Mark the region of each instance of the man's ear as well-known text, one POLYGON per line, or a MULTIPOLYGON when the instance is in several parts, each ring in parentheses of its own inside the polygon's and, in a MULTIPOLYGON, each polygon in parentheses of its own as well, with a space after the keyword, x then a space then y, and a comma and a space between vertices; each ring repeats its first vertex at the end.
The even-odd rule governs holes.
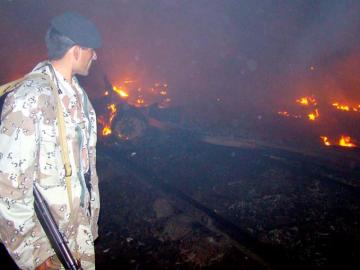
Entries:
POLYGON ((76 45, 71 48, 73 51, 72 53, 76 61, 77 60, 78 60, 80 56, 80 47, 77 45, 76 45))

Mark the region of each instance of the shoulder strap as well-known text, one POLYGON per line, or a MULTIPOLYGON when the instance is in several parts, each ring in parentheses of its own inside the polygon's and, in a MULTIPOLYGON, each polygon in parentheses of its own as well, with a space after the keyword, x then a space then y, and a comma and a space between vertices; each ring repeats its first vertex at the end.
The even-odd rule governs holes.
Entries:
POLYGON ((47 81, 52 89, 56 102, 56 108, 58 123, 59 134, 59 138, 61 150, 62 159, 64 164, 65 172, 65 176, 66 184, 68 195, 69 204, 71 212, 72 212, 73 207, 72 200, 72 193, 71 180, 72 170, 69 158, 67 143, 65 129, 65 124, 64 117, 63 113, 61 109, 61 103, 57 87, 54 82, 50 78, 48 75, 39 74, 39 75, 43 75, 42 77, 47 81))
POLYGON ((0 85, 0 97, 5 94, 9 92, 13 89, 15 88, 15 87, 18 83, 23 81, 24 80, 24 76, 23 78, 18 79, 14 81, 12 81, 3 85, 0 85))
POLYGON ((44 74, 40 73, 30 73, 21 78, 10 82, 3 85, 0 85, 0 96, 1 96, 13 90, 24 81, 28 79, 37 79, 37 78, 45 80, 48 82, 48 76, 44 74))

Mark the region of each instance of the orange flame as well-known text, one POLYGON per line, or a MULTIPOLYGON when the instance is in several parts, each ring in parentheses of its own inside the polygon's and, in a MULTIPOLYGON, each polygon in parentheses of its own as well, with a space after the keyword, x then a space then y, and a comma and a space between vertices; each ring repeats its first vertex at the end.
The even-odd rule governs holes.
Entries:
POLYGON ((345 135, 341 135, 340 139, 339 140, 339 145, 345 147, 356 147, 357 145, 350 141, 352 140, 350 136, 345 135))
POLYGON ((300 104, 301 105, 306 106, 311 105, 316 106, 317 104, 316 99, 314 97, 310 96, 304 96, 306 97, 301 97, 301 98, 296 100, 296 102, 300 104))
MULTIPOLYGON (((357 145, 353 142, 351 137, 347 135, 341 135, 339 140, 337 144, 334 144, 343 147, 347 147, 351 148, 353 147, 357 147, 357 145)), ((328 137, 326 136, 320 136, 321 139, 324 145, 329 146, 333 145, 330 141, 328 137)))
POLYGON ((348 111, 350 110, 349 106, 345 105, 342 105, 337 102, 335 102, 331 105, 337 109, 341 110, 348 111))
POLYGON ((142 98, 138 98, 136 101, 137 105, 143 105, 145 102, 146 101, 142 98))
MULTIPOLYGON (((138 82, 134 80, 124 80, 118 85, 113 85, 112 89, 104 89, 104 96, 109 96, 111 90, 118 94, 121 98, 125 98, 128 100, 126 102, 132 106, 141 107, 147 106, 149 102, 153 103, 153 99, 156 98, 161 99, 160 102, 156 101, 159 107, 166 107, 170 104, 171 100, 168 96, 168 85, 165 83, 161 83, 157 82, 151 88, 147 89, 143 89, 135 84, 132 84, 138 82)), ((101 134, 104 136, 109 136, 112 132, 111 128, 113 120, 117 112, 116 103, 107 106, 108 111, 106 116, 99 116, 98 121, 102 129, 101 134)))
POLYGON ((105 126, 102 131, 102 135, 105 136, 107 136, 111 134, 111 132, 112 132, 110 127, 106 126, 105 126))
POLYGON ((119 96, 124 98, 129 97, 129 94, 122 88, 124 87, 121 87, 113 86, 113 91, 117 93, 119 96))
POLYGON ((339 110, 348 111, 353 111, 358 112, 360 109, 360 105, 355 106, 357 107, 352 107, 348 105, 342 104, 339 103, 339 102, 336 102, 332 103, 332 106, 339 110))
POLYGON ((309 120, 314 121, 320 117, 319 113, 317 109, 315 109, 315 111, 311 113, 308 114, 308 116, 309 120))
POLYGON ((104 127, 103 126, 102 134, 103 136, 107 136, 111 134, 112 133, 111 126, 114 117, 115 117, 117 109, 115 104, 111 104, 107 107, 110 111, 110 116, 108 122, 105 122, 102 117, 102 119, 101 123, 102 123, 104 127))
POLYGON ((329 137, 324 136, 320 136, 320 137, 325 145, 327 146, 331 146, 331 144, 328 138, 329 137))

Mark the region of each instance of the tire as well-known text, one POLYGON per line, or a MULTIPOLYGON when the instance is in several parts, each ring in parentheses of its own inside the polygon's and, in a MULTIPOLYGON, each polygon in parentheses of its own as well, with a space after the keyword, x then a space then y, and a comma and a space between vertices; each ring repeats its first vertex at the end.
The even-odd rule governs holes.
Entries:
POLYGON ((147 128, 147 124, 144 119, 141 118, 135 115, 124 115, 118 119, 114 119, 113 126, 112 125, 113 136, 116 140, 120 142, 127 141, 135 141, 139 139, 144 135, 147 128))

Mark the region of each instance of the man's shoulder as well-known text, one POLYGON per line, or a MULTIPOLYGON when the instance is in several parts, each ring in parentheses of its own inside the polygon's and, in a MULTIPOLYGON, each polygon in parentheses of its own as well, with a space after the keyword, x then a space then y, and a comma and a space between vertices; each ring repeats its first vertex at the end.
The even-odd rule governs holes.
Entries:
POLYGON ((48 75, 40 73, 28 73, 14 88, 14 97, 20 98, 23 97, 31 95, 31 96, 50 95, 52 90, 51 85, 49 81, 50 79, 48 75))
POLYGON ((14 90, 19 94, 30 94, 34 95, 39 94, 44 94, 51 95, 51 87, 55 84, 52 81, 52 77, 49 70, 49 61, 44 61, 37 64, 30 73, 26 74, 22 79, 17 85, 14 90))
POLYGON ((51 106, 51 104, 55 104, 54 97, 52 93, 52 89, 49 82, 41 76, 25 76, 24 79, 17 83, 13 90, 8 93, 6 97, 3 110, 16 110, 14 111, 23 110, 37 110, 41 107, 53 108, 55 106, 51 106))

